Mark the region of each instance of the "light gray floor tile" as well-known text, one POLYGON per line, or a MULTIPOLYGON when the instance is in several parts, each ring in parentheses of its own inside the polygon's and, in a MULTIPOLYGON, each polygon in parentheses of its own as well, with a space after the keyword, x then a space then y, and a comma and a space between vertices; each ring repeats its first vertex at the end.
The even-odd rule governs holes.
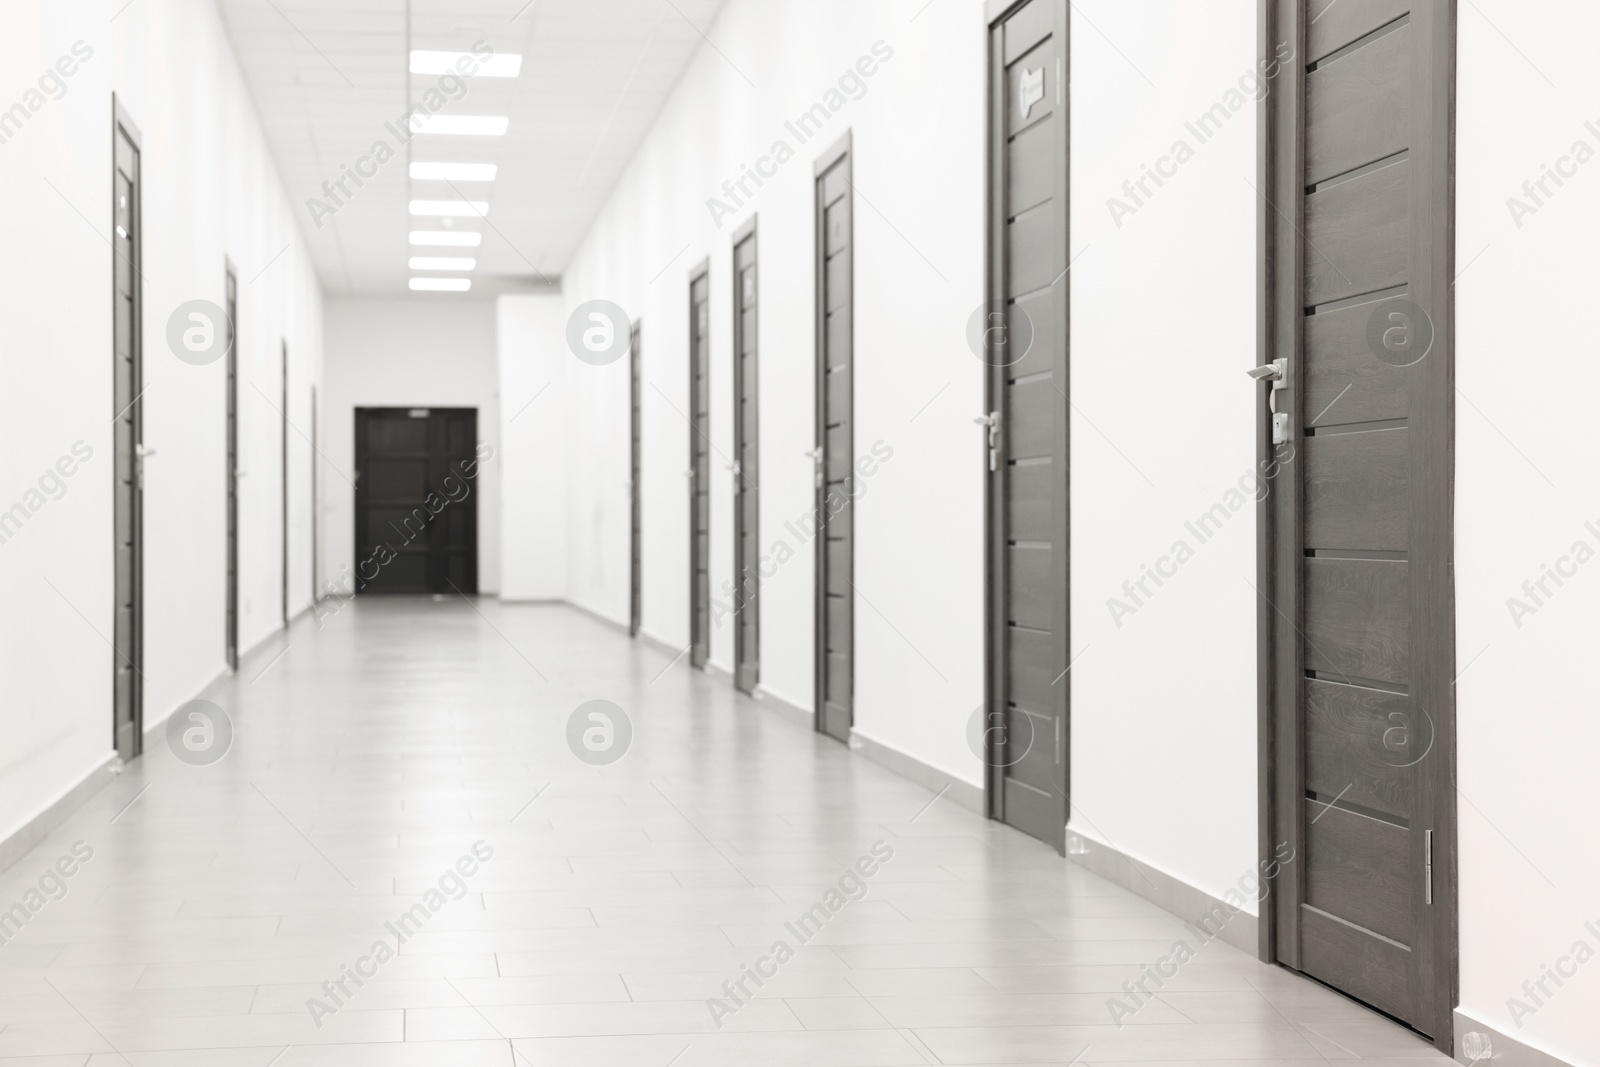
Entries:
POLYGON ((689 669, 566 608, 398 598, 351 603, 321 629, 299 620, 290 652, 253 686, 251 664, 210 695, 236 724, 234 749, 209 768, 180 763, 155 734, 146 754, 0 879, 0 892, 27 884, 77 839, 92 842, 96 856, 22 934, 0 950, 0 1067, 265 1067, 281 1054, 280 1067, 504 1067, 514 1062, 553 1067, 855 1067, 1198 1063, 1213 1067, 1361 1060, 1376 1065, 1447 1062, 1417 1037, 1342 997, 1221 943, 1209 943, 1122 1028, 1111 1025, 1107 1001, 1190 932, 1171 916, 1026 837, 931 794, 737 695, 724 681, 689 669), (636 725, 634 747, 613 766, 589 767, 567 749, 564 724, 578 704, 599 696, 624 706, 636 725), (837 914, 824 905, 844 874, 880 840, 895 852, 837 914), (408 912, 417 928, 359 987, 344 975, 408 912), (339 980, 343 1007, 317 1027, 306 1002, 339 980), (450 874, 477 842, 494 851, 468 874, 450 874), (774 977, 749 977, 782 943, 784 958, 774 977), (821 902, 816 931, 790 929, 821 902))

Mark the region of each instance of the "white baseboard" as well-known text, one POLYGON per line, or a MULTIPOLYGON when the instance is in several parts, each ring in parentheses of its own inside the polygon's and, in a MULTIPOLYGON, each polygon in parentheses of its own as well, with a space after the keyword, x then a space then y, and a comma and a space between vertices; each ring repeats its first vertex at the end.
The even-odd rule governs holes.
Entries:
POLYGON ((1454 1012, 1454 1044, 1457 1062, 1461 1064, 1497 1065, 1501 1067, 1576 1067, 1576 1065, 1525 1044, 1463 1013, 1459 1009, 1454 1012), (1474 1060, 1463 1051, 1464 1040, 1469 1033, 1483 1034, 1489 1038, 1492 1046, 1491 1054, 1474 1060))
POLYGON ((12 867, 52 832, 64 823, 100 791, 117 777, 120 769, 120 760, 113 752, 98 766, 37 815, 0 842, 0 874, 12 867))
POLYGON ((1217 916, 1232 916, 1223 921, 1214 936, 1254 957, 1259 953, 1259 921, 1256 917, 1233 907, 1165 872, 1128 856, 1118 850, 1068 830, 1068 857, 1077 864, 1147 900, 1191 925, 1208 931, 1217 926, 1217 916))
POLYGON ((985 814, 984 792, 982 788, 955 778, 900 750, 852 730, 849 748, 866 758, 924 787, 944 795, 967 809, 980 814, 985 814))
POLYGON ((768 710, 775 712, 785 719, 808 730, 815 730, 815 720, 812 712, 766 689, 758 684, 753 695, 754 699, 768 710))

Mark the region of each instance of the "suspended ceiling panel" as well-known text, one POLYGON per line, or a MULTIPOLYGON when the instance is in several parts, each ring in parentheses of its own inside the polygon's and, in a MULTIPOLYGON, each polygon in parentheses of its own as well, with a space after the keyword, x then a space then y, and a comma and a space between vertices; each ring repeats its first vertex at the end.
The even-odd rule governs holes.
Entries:
POLYGON ((451 276, 454 272, 411 271, 411 255, 471 257, 474 295, 522 289, 558 276, 718 15, 721 0, 351 0, 218 0, 285 183, 302 215, 302 228, 326 290, 333 295, 402 295, 415 274, 451 276), (468 52, 481 41, 497 54, 524 57, 517 78, 472 77, 457 81, 410 71, 409 50, 468 52), (402 118, 413 105, 436 105, 441 116, 503 116, 509 120, 504 137, 412 135, 402 118), (491 183, 411 179, 411 162, 491 163, 498 169, 491 183), (411 200, 464 200, 485 202, 487 215, 450 220, 409 215, 411 200), (408 243, 411 230, 480 230, 483 242, 477 249, 417 248, 408 243), (368 173, 358 186, 348 171, 368 173))

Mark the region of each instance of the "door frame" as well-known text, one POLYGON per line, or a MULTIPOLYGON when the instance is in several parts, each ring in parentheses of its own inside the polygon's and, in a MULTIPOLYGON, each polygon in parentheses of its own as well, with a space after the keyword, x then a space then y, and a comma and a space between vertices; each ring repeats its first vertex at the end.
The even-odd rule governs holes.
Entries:
MULTIPOLYGON (((1453 1052, 1453 1013, 1459 997, 1459 916, 1457 855, 1454 554, 1454 345, 1456 0, 1416 0, 1411 15, 1419 55, 1427 58, 1415 80, 1434 100, 1428 135, 1410 150, 1419 183, 1427 183, 1433 226, 1425 242, 1413 240, 1412 255, 1422 259, 1408 286, 1411 298, 1434 317, 1434 351, 1416 367, 1410 388, 1430 399, 1425 406, 1413 400, 1411 433, 1422 437, 1433 470, 1412 476, 1437 494, 1427 502, 1436 520, 1412 531, 1413 569, 1426 574, 1429 617, 1451 619, 1413 648, 1413 693, 1420 682, 1432 710, 1434 747, 1418 765, 1418 802, 1433 830, 1434 921, 1417 925, 1427 942, 1420 965, 1434 974, 1430 995, 1421 1005, 1440 1051, 1453 1052)), ((1278 657, 1278 648, 1290 645, 1305 601, 1299 556, 1304 527, 1301 478, 1284 479, 1257 506, 1258 852, 1265 870, 1278 843, 1287 840, 1303 855, 1303 828, 1298 822, 1305 762, 1297 696, 1305 671, 1300 656, 1278 657)), ((1305 105, 1305 0, 1258 0, 1258 58, 1273 56, 1276 41, 1293 38, 1297 48, 1258 107, 1258 188, 1271 194, 1257 197, 1257 335, 1255 366, 1265 366, 1281 353, 1289 354, 1291 396, 1297 396, 1304 351, 1300 239, 1305 199, 1301 121, 1305 105)), ((1262 962, 1277 963, 1281 940, 1296 929, 1286 877, 1304 878, 1304 863, 1285 866, 1286 875, 1269 881, 1260 905, 1257 951, 1262 962)), ((1274 458, 1265 382, 1253 390, 1257 459, 1264 471, 1274 458)))
MULTIPOLYGON (((849 447, 853 472, 855 376, 855 246, 853 164, 853 129, 849 129, 815 160, 813 173, 814 307, 814 425, 817 472, 814 493, 815 536, 813 657, 814 661, 814 732, 826 734, 826 710, 828 686, 828 569, 827 444, 828 385, 827 348, 827 240, 823 177, 840 162, 852 172, 848 176, 851 233, 847 246, 850 265, 850 332, 852 348, 847 373, 850 377, 849 401, 851 408, 849 447)), ((851 732, 854 721, 855 636, 855 595, 848 599, 851 650, 849 655, 851 732)), ((850 557, 853 582, 856 517, 853 500, 850 506, 851 524, 850 557)))
POLYGON ((642 627, 642 360, 641 352, 642 320, 634 320, 630 325, 629 367, 630 373, 630 598, 629 637, 637 637, 642 627))
POLYGON ((281 519, 281 620, 286 629, 290 624, 289 589, 290 555, 289 482, 289 354, 286 339, 281 339, 281 372, 280 451, 281 488, 280 497, 281 519))
MULTIPOLYGON (((985 306, 1006 305, 1006 154, 1003 149, 1007 135, 1004 21, 1028 3, 1051 3, 1061 41, 1064 142, 1066 157, 1057 177, 1056 202, 1066 211, 1070 205, 1071 111, 1070 5, 1067 0, 987 0, 986 188, 985 306)), ((1062 618, 1058 652, 1063 669, 1056 712, 1062 727, 1055 785, 1060 801, 1060 831, 1053 845, 1065 856, 1067 827, 1070 820, 1071 710, 1071 631, 1070 588, 1071 577, 1070 286, 1070 275, 1059 280, 1060 351, 1055 368, 1063 392, 1057 413, 1055 449, 1064 460, 1061 477, 1065 480, 1052 522, 1060 549, 1061 581, 1055 592, 1062 618)), ((1006 625, 1006 512, 1008 501, 1002 467, 985 477, 985 710, 1005 701, 1004 629, 1006 625)), ((989 819, 1005 820, 1005 731, 985 730, 984 782, 985 810, 989 819)), ((1006 389, 1006 367, 985 366, 985 412, 1000 413, 1006 389)), ((1070 213, 1063 226, 1062 263, 1070 263, 1070 213)))
MULTIPOLYGON (((747 493, 754 497, 757 515, 755 535, 759 540, 759 464, 753 473, 743 468, 742 459, 747 443, 759 462, 760 415, 759 394, 756 394, 754 440, 746 443, 744 422, 741 412, 745 383, 743 352, 742 297, 737 250, 748 241, 751 245, 752 265, 759 261, 758 216, 754 214, 733 233, 731 281, 733 336, 733 453, 735 468, 734 515, 734 584, 735 626, 734 687, 752 694, 759 683, 760 645, 760 603, 759 560, 746 560, 744 549, 744 498, 747 493), (755 634, 754 672, 746 688, 742 674, 746 661, 745 634, 746 612, 755 634), (753 582, 746 573, 753 564, 757 565, 753 582)), ((757 335, 752 339, 753 365, 759 363, 760 271, 756 266, 754 306, 757 335)), ((759 370, 753 370, 754 386, 759 391, 759 370)))
POLYGON ((318 386, 314 383, 310 387, 310 448, 309 466, 310 524, 310 551, 311 603, 313 607, 322 600, 320 580, 319 488, 318 481, 319 438, 318 419, 318 386))
POLYGON ((709 255, 690 271, 687 290, 688 309, 689 465, 689 567, 690 595, 688 599, 689 620, 690 666, 703 671, 709 664, 712 652, 711 601, 711 559, 710 424, 710 326, 711 290, 710 279, 711 261, 709 255), (699 468, 695 458, 701 432, 696 424, 698 397, 696 381, 697 359, 694 344, 696 325, 695 288, 703 278, 706 283, 707 331, 704 339, 707 351, 704 370, 707 378, 706 433, 707 463, 705 492, 707 497, 705 575, 703 591, 698 573, 699 554, 698 545, 699 527, 697 513, 701 484, 699 468), (705 604, 706 623, 704 659, 698 658, 694 650, 699 635, 697 604, 705 604))
POLYGON ((236 269, 231 259, 225 255, 224 315, 228 332, 228 343, 225 355, 225 442, 226 480, 225 485, 226 587, 225 655, 229 670, 237 672, 239 665, 239 591, 240 587, 239 518, 239 427, 240 415, 238 382, 239 368, 238 292, 236 269))
MULTIPOLYGON (((117 145, 119 137, 126 139, 136 152, 138 167, 130 213, 133 223, 130 284, 135 290, 130 327, 131 397, 127 411, 116 411, 115 380, 117 360, 115 323, 120 299, 115 282, 115 252, 113 248, 113 280, 112 291, 113 423, 128 414, 132 426, 131 483, 129 528, 132 541, 130 587, 133 606, 130 621, 129 736, 123 744, 116 697, 118 667, 113 628, 112 685, 112 746, 124 761, 142 755, 144 730, 143 653, 144 644, 143 475, 143 348, 142 204, 143 164, 142 135, 116 94, 112 94, 111 140, 111 232, 115 233, 118 174, 117 145)), ((112 533, 114 570, 112 598, 115 603, 115 551, 117 501, 114 497, 112 533)))

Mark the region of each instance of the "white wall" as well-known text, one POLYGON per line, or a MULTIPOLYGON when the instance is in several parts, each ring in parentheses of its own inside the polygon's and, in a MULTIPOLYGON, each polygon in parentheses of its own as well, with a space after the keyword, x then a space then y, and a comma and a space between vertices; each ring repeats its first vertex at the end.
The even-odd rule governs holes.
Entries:
POLYGON ((1121 850, 1219 898, 1256 866, 1255 506, 1245 495, 1227 496, 1255 464, 1255 390, 1243 372, 1254 364, 1256 102, 1237 91, 1240 79, 1256 67, 1256 17, 1254 0, 1220 0, 1200 6, 1169 0, 1076 0, 1072 30, 1072 252, 1079 257, 1071 269, 1072 465, 1072 831, 1121 850), (1221 531, 1203 543, 1185 527, 1217 503, 1238 507, 1221 531), (1220 102, 1231 111, 1225 126, 1203 143, 1186 127, 1220 102), (1182 540, 1195 555, 1159 587, 1144 574, 1170 555, 1182 540), (1162 185, 1123 190, 1149 167, 1174 170, 1179 140, 1194 151, 1162 185), (1122 583, 1144 579, 1144 590, 1129 596, 1122 583), (1112 597, 1135 612, 1112 612, 1112 597))
POLYGON ((1461 9, 1458 113, 1457 588, 1462 1004, 1463 1012, 1575 1064, 1600 1065, 1600 962, 1588 962, 1541 1006, 1522 991, 1582 941, 1600 953, 1600 939, 1585 923, 1600 925, 1600 862, 1593 848, 1600 812, 1594 785, 1600 738, 1592 661, 1600 640, 1600 562, 1590 561, 1532 598, 1522 587, 1558 565, 1570 572, 1576 543, 1600 553, 1600 487, 1589 407, 1600 391, 1592 311, 1600 278, 1593 247, 1600 225, 1600 81, 1588 47, 1600 34, 1600 13, 1592 4, 1477 0, 1461 9), (1577 174, 1545 185, 1537 203, 1522 186, 1543 176, 1545 165, 1577 174), (1508 202, 1514 197, 1536 211, 1516 219, 1508 202), (1582 140, 1589 162, 1562 162, 1582 140), (1535 1014, 1514 1014, 1507 998, 1516 996, 1535 1014), (1511 598, 1536 610, 1514 619, 1511 598))
MULTIPOLYGON (((180 304, 197 298, 223 304, 225 256, 238 268, 239 302, 241 493, 241 645, 247 648, 279 627, 281 578, 280 343, 290 350, 291 421, 309 431, 310 391, 321 367, 321 294, 229 43, 210 0, 141 0, 110 19, 118 5, 8 4, 0 47, 0 110, 22 102, 27 120, 0 145, 0 288, 8 295, 0 345, 0 422, 7 430, 0 479, 0 510, 24 499, 47 469, 81 439, 94 454, 66 483, 65 496, 47 503, 0 550, 0 673, 7 681, 0 719, 0 839, 22 826, 109 756, 112 738, 112 543, 111 99, 114 91, 143 134, 144 442, 158 453, 148 462, 145 498, 145 717, 152 727, 224 670, 225 561, 224 364, 195 367, 176 359, 166 340, 167 319, 180 304), (48 100, 24 95, 77 41, 89 54, 48 100)), ((291 610, 298 611, 310 600, 310 453, 304 437, 290 431, 291 610)))
MULTIPOLYGON (((326 392, 322 421, 325 429, 323 491, 325 509, 321 535, 324 577, 349 590, 354 568, 354 412, 357 407, 476 407, 479 440, 499 451, 499 377, 494 300, 439 293, 419 293, 403 298, 329 298, 326 308, 326 392)), ((478 494, 479 591, 485 595, 500 591, 500 465, 496 457, 482 463, 475 487, 478 494)))
POLYGON ((560 293, 504 296, 497 300, 496 327, 500 390, 502 398, 500 471, 505 489, 501 518, 502 552, 500 594, 503 600, 564 600, 567 595, 567 496, 569 453, 567 445, 570 401, 566 379, 573 361, 564 341, 565 305, 560 293))
MULTIPOLYGON (((982 769, 964 741, 964 723, 982 698, 982 450, 973 418, 982 413, 982 367, 963 341, 966 320, 983 299, 983 15, 977 0, 934 4, 912 23, 916 5, 732 0, 709 32, 721 53, 702 48, 563 278, 568 309, 596 297, 614 301, 644 323, 644 627, 679 648, 688 642, 688 444, 687 278, 692 266, 711 256, 713 496, 713 590, 732 579, 732 406, 730 237, 752 210, 759 211, 761 294, 761 542, 787 540, 799 554, 762 588, 762 686, 799 707, 812 707, 812 550, 784 530, 812 507, 813 387, 813 161, 850 128, 856 140, 856 450, 865 454, 880 438, 895 454, 867 484, 857 511, 857 729, 966 781, 980 783, 982 769), (894 53, 819 134, 803 145, 784 126, 817 103, 880 40, 894 53), (782 138, 796 152, 750 201, 716 226, 706 202, 782 138)), ((627 364, 593 367, 572 361, 574 425, 570 518, 570 595, 579 603, 614 618, 626 618, 628 599, 627 364)), ((734 628, 727 616, 713 633, 713 663, 731 667, 734 628)))

